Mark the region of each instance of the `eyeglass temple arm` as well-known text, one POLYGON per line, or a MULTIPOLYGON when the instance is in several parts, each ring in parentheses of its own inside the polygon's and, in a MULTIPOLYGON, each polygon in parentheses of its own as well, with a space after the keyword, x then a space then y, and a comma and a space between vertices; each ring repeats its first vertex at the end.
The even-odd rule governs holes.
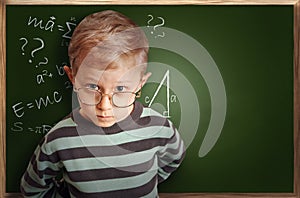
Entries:
POLYGON ((135 93, 136 98, 140 98, 142 93, 141 88, 139 91, 135 93))

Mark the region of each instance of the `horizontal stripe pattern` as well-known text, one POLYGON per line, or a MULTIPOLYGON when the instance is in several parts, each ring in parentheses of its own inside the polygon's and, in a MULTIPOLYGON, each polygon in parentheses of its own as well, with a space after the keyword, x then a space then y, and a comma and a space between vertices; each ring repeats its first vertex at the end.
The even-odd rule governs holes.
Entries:
POLYGON ((65 176, 66 182, 71 183, 78 189, 82 189, 82 192, 88 193, 103 192, 120 190, 124 190, 126 189, 139 187, 140 185, 144 185, 150 181, 155 175, 156 177, 156 171, 146 171, 148 172, 141 173, 134 175, 126 177, 120 178, 116 178, 108 180, 96 180, 80 182, 76 182, 76 183, 71 179, 65 176))
POLYGON ((128 167, 118 168, 113 168, 99 169, 81 170, 68 172, 68 176, 75 182, 83 181, 104 180, 113 179, 118 177, 121 178, 135 176, 141 173, 142 172, 146 172, 152 168, 153 169, 155 158, 152 159, 146 162, 136 165, 128 167))
MULTIPOLYGON (((85 135, 82 136, 77 134, 75 137, 71 136, 63 137, 48 142, 45 149, 48 149, 50 153, 55 151, 50 148, 55 148, 55 150, 62 150, 70 148, 76 148, 84 146, 87 147, 91 147, 100 145, 102 146, 106 146, 124 144, 130 142, 145 140, 151 138, 151 139, 156 138, 161 138, 163 139, 171 137, 174 133, 168 129, 170 128, 158 126, 158 127, 154 126, 152 127, 148 127, 143 130, 139 129, 128 132, 120 133, 112 135, 85 135), (141 133, 135 136, 139 132, 141 133), (149 132, 149 134, 146 133, 149 132)), ((62 133, 64 131, 59 131, 62 133)), ((77 129, 72 129, 75 130, 77 129)))
MULTIPOLYGON (((108 128, 103 128, 97 127, 83 118, 79 113, 79 110, 74 110, 72 114, 60 122, 46 135, 37 148, 31 159, 28 167, 21 180, 21 191, 25 197, 61 197, 57 194, 62 190, 72 197, 157 197, 157 184, 168 178, 172 172, 178 168, 184 157, 185 151, 184 145, 179 134, 170 121, 164 118, 154 111, 148 108, 143 108, 141 104, 136 101, 134 110, 128 118, 108 128), (55 182, 54 179, 62 170, 64 182, 55 182), (66 186, 65 190, 62 186, 66 186)), ((65 194, 60 196, 67 197, 65 194)))
POLYGON ((87 193, 81 192, 76 188, 74 186, 70 185, 70 192, 72 197, 89 198, 128 198, 147 197, 152 198, 157 197, 157 187, 156 189, 157 182, 157 178, 153 177, 150 181, 143 185, 136 188, 131 188, 120 190, 102 192, 92 193, 87 193))

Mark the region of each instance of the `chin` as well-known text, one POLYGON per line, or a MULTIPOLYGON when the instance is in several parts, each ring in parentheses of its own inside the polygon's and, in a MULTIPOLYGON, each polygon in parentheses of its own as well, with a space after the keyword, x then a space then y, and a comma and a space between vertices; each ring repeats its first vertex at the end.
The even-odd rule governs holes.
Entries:
POLYGON ((94 124, 98 125, 96 126, 103 127, 110 127, 116 123, 114 122, 98 122, 94 124))

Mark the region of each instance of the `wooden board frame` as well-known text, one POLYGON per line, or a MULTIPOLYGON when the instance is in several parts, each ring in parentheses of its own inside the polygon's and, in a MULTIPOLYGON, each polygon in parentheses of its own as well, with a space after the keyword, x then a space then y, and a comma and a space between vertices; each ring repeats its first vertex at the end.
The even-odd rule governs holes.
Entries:
POLYGON ((6 193, 6 129, 6 5, 110 5, 108 4, 117 5, 292 5, 294 8, 294 192, 292 193, 161 193, 159 197, 166 198, 170 197, 181 198, 194 198, 198 197, 203 198, 267 198, 275 197, 280 198, 300 198, 300 66, 300 13, 300 0, 0 0, 0 81, 0 152, 0 197, 22 197, 22 195, 15 193, 6 193))

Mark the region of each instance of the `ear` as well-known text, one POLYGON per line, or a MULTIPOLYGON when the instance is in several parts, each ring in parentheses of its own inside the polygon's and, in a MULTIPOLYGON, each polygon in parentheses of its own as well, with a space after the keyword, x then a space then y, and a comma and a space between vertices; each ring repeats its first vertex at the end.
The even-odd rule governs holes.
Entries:
POLYGON ((143 87, 145 83, 146 83, 148 79, 152 74, 151 72, 147 72, 147 73, 143 75, 142 79, 141 83, 142 81, 141 87, 143 87))
POLYGON ((75 79, 73 75, 71 67, 67 66, 64 66, 63 68, 67 75, 72 84, 74 85, 75 81, 75 79))

